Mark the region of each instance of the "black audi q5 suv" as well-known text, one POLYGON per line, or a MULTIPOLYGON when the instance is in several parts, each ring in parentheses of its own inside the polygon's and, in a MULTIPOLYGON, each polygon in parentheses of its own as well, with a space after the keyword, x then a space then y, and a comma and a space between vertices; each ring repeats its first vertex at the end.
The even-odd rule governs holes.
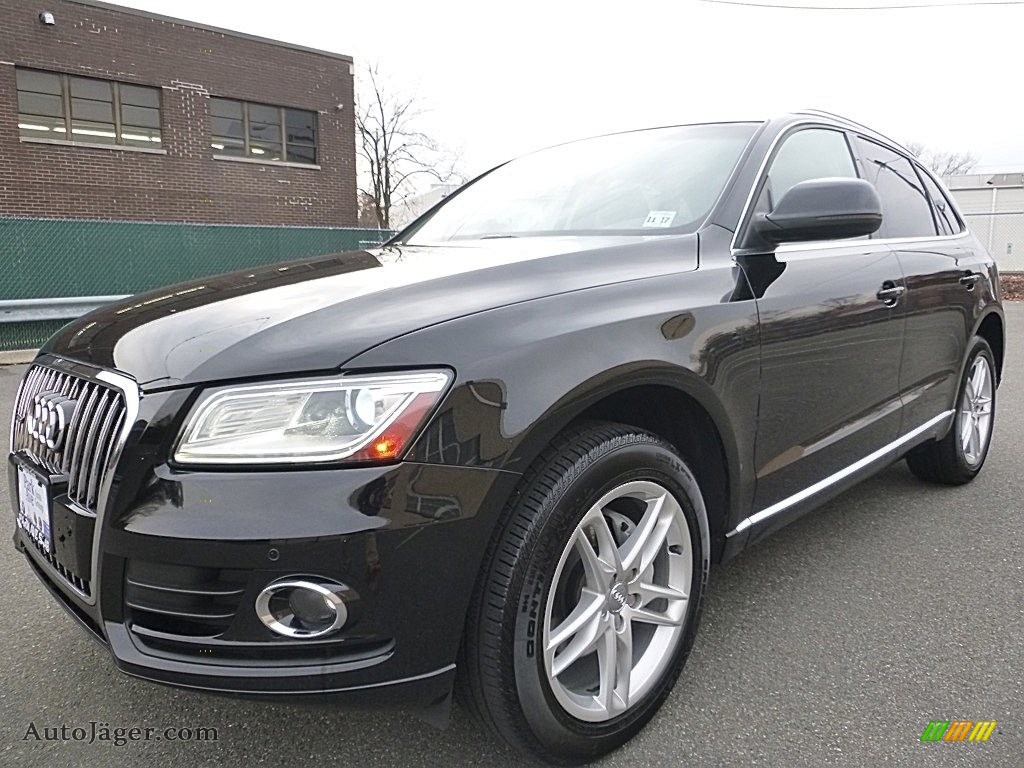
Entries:
POLYGON ((979 473, 989 448, 1005 342, 997 271, 939 181, 903 148, 861 125, 822 113, 798 113, 767 121, 687 125, 604 136, 546 149, 499 166, 463 187, 380 248, 251 269, 153 291, 95 311, 66 326, 46 344, 24 378, 13 414, 9 476, 16 508, 15 544, 36 576, 127 674, 202 690, 252 695, 327 695, 358 705, 445 706, 454 689, 492 730, 525 752, 562 764, 584 761, 617 748, 646 724, 669 694, 693 645, 710 568, 901 457, 922 480, 960 485, 979 473))

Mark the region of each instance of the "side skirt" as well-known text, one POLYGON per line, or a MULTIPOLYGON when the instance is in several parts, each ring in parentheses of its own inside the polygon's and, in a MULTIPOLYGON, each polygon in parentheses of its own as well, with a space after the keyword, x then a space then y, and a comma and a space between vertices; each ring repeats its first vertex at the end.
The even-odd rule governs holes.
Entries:
POLYGON ((798 492, 744 519, 731 531, 725 535, 730 538, 747 531, 777 515, 801 503, 826 492, 849 478, 867 470, 872 467, 894 457, 898 452, 931 431, 944 434, 948 426, 945 422, 951 419, 955 412, 948 409, 890 443, 837 472, 798 492))

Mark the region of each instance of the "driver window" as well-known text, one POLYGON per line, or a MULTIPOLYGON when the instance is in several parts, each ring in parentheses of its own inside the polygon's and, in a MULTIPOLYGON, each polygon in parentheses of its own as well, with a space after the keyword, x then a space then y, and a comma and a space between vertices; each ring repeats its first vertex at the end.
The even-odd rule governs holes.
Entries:
POLYGON ((772 161, 765 186, 759 201, 758 210, 765 212, 773 210, 775 205, 790 188, 803 181, 831 177, 857 178, 856 167, 844 133, 835 130, 821 129, 805 129, 786 138, 772 161))

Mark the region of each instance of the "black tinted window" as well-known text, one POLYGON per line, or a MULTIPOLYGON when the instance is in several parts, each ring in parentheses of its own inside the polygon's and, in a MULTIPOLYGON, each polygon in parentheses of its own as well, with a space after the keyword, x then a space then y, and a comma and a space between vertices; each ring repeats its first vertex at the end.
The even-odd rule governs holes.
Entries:
POLYGON ((913 166, 907 158, 874 142, 858 137, 858 149, 864 163, 864 177, 876 187, 882 203, 883 222, 878 236, 892 238, 934 236, 936 231, 931 212, 929 199, 913 166))
POLYGON ((962 227, 953 209, 946 196, 928 174, 919 168, 919 175, 923 181, 931 202, 940 234, 945 235, 956 234, 962 231, 962 227))
POLYGON ((772 161, 768 176, 768 184, 765 190, 766 208, 770 210, 796 183, 814 179, 835 177, 856 178, 856 169, 844 133, 826 129, 806 129, 793 134, 786 139, 772 161))

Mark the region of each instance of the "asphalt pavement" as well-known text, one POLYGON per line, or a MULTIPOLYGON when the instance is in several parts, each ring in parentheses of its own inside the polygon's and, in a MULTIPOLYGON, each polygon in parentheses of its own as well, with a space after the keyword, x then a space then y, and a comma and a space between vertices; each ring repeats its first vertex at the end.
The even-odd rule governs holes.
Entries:
MULTIPOLYGON (((1024 303, 1007 306, 1009 348, 992 449, 982 474, 968 487, 948 488, 920 484, 901 462, 793 524, 721 568, 712 585, 694 652, 667 704, 645 731, 601 766, 938 766, 1024 766, 1024 358, 1024 303), (987 743, 923 743, 918 740, 929 720, 998 720, 987 743)), ((326 706, 240 701, 163 687, 126 677, 115 670, 106 653, 75 626, 38 583, 6 537, 0 545, 0 766, 203 766, 318 765, 427 767, 485 765, 490 768, 523 765, 517 756, 476 729, 466 714, 455 709, 449 729, 437 730, 404 712, 343 711, 326 706), (46 727, 89 728, 90 720, 114 728, 217 728, 217 742, 162 739, 122 745, 45 740, 46 727)), ((0 367, 0 419, 6 424, 23 366, 0 367)), ((13 525, 6 483, 0 483, 0 507, 13 525)))

